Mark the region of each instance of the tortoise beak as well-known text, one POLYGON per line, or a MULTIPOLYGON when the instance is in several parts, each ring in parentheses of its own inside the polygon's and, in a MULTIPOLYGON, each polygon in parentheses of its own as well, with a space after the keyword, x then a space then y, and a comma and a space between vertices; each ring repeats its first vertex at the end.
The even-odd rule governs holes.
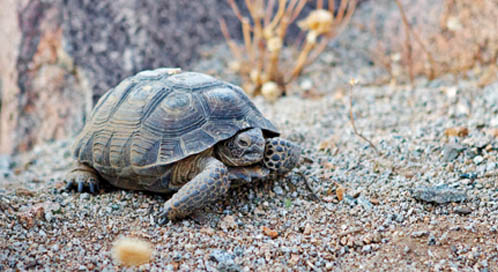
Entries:
POLYGON ((264 147, 260 147, 259 145, 252 145, 246 152, 246 154, 252 157, 254 154, 254 159, 258 158, 262 159, 264 154, 264 147))
POLYGON ((263 154, 265 149, 265 148, 264 144, 263 146, 258 145, 254 145, 248 149, 248 152, 253 153, 258 153, 263 154))

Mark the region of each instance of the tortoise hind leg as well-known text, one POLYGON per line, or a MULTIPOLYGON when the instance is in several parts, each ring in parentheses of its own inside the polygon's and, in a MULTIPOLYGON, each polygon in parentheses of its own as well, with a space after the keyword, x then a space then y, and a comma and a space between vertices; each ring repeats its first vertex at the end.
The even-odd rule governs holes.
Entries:
POLYGON ((76 162, 74 167, 67 173, 65 179, 64 179, 67 183, 65 188, 66 192, 74 189, 79 192, 83 192, 88 189, 91 193, 95 193, 99 191, 99 178, 96 170, 87 165, 77 162, 76 162))
POLYGON ((226 194, 230 186, 230 182, 227 168, 223 163, 212 157, 208 157, 202 162, 204 165, 201 169, 200 173, 178 190, 164 205, 164 210, 159 216, 158 224, 163 224, 170 220, 182 218, 193 212, 194 210, 218 199, 222 196, 226 194))

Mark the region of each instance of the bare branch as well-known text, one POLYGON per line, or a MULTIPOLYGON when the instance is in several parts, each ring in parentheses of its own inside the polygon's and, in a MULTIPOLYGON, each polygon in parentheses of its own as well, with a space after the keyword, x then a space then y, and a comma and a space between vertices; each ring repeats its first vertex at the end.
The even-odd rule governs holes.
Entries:
POLYGON ((280 22, 285 13, 286 7, 286 0, 279 0, 279 5, 277 13, 270 23, 269 26, 271 29, 275 28, 280 22))
POLYGON ((333 16, 335 13, 335 0, 329 0, 328 3, 328 9, 331 13, 333 16))
POLYGON ((368 143, 380 157, 381 154, 380 153, 374 144, 367 138, 360 133, 358 131, 355 125, 354 117, 353 112, 353 88, 356 83, 355 84, 354 79, 352 79, 350 85, 350 99, 349 103, 350 109, 349 107, 350 122, 352 126, 354 134, 356 135, 368 143))
POLYGON ((269 25, 270 23, 271 17, 273 13, 273 9, 275 4, 275 0, 269 0, 268 4, 266 8, 266 11, 264 19, 264 25, 265 27, 269 25))
POLYGON ((301 12, 305 5, 307 1, 306 0, 302 0, 297 4, 299 5, 295 8, 290 20, 290 22, 291 22, 295 21, 301 12))
POLYGON ((245 47, 246 50, 250 61, 253 61, 254 59, 254 54, 252 46, 252 41, 250 31, 250 24, 248 19, 247 18, 243 18, 242 21, 242 28, 243 36, 245 47))
POLYGON ((219 19, 220 28, 225 39, 232 53, 238 61, 244 60, 243 59, 241 50, 239 47, 233 40, 230 36, 225 20, 221 18, 222 19, 219 19))
POLYGON ((243 16, 242 16, 238 7, 234 0, 228 0, 228 2, 235 14, 239 20, 239 21, 243 22, 242 21, 243 16))
MULTIPOLYGON (((434 66, 435 68, 435 62, 433 57, 422 41, 420 37, 413 29, 408 21, 406 14, 399 0, 395 0, 396 3, 400 11, 403 23, 405 26, 405 31, 409 32, 414 36, 415 40, 419 45, 423 51, 427 56, 428 60, 430 64, 430 71, 429 78, 430 80, 434 79, 435 75, 434 66)), ((409 65, 412 66, 412 62, 411 55, 412 50, 411 45, 406 45, 409 46, 409 65)), ((410 69, 410 77, 412 83, 413 81, 413 77, 414 77, 413 73, 412 68, 408 68, 410 69)), ((406 42, 410 44, 409 34, 407 34, 407 38, 406 42)))

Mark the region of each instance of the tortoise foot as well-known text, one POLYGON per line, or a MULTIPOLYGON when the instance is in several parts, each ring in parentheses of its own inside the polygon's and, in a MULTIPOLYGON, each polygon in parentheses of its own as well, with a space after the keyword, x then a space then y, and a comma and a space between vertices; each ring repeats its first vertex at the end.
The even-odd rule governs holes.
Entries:
POLYGON ((301 150, 298 146, 287 140, 281 138, 275 137, 277 138, 270 138, 266 140, 266 145, 264 157, 264 163, 265 167, 279 174, 284 174, 290 171, 297 166, 300 160, 300 156, 301 150))
POLYGON ((85 192, 89 192, 95 194, 100 191, 99 179, 96 171, 92 168, 83 164, 78 163, 66 176, 64 180, 66 182, 65 191, 72 191, 74 190, 80 193, 85 192))

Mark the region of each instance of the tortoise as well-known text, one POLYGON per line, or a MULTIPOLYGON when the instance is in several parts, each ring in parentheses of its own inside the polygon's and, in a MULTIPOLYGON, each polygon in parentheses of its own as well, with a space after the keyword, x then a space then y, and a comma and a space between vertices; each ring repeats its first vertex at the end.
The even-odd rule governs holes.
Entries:
POLYGON ((101 97, 95 106, 81 133, 77 137, 73 145, 75 164, 65 177, 67 190, 88 191, 95 194, 99 189, 99 182, 104 180, 117 187, 133 190, 143 190, 162 193, 175 192, 165 204, 159 216, 160 225, 170 220, 184 218, 196 209, 225 195, 232 182, 236 181, 244 183, 274 175, 281 175, 290 171, 299 163, 301 150, 299 146, 279 136, 279 131, 256 107, 239 87, 202 73, 184 72, 170 68, 160 68, 141 72, 124 80, 101 97))

